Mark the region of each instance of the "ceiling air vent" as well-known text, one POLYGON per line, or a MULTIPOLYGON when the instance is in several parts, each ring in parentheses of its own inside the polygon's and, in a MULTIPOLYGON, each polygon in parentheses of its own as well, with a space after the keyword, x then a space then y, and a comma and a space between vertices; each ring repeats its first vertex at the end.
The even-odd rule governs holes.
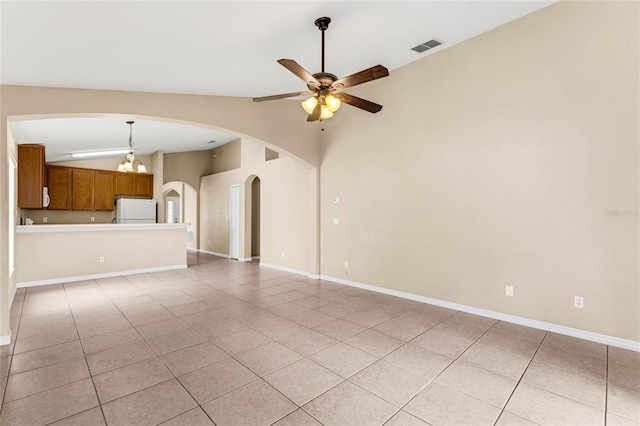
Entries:
POLYGON ((436 39, 432 39, 432 40, 426 42, 412 48, 411 50, 421 53, 426 51, 432 48, 434 48, 442 44, 443 44, 443 42, 436 39))

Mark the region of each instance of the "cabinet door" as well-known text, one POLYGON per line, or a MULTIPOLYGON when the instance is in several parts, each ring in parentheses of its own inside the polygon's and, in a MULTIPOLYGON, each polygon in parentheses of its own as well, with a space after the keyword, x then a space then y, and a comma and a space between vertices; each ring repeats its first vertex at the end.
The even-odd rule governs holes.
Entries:
POLYGON ((143 175, 139 174, 134 176, 133 183, 133 191, 135 196, 144 196, 153 197, 153 175, 143 175))
POLYGON ((115 172, 105 171, 100 171, 96 170, 94 177, 94 210, 105 210, 112 211, 114 208, 114 190, 115 172))
POLYGON ((72 210, 92 210, 93 208, 94 170, 76 169, 72 169, 72 210))
POLYGON ((48 166, 47 169, 48 183, 50 202, 48 209, 55 210, 70 210, 72 205, 72 177, 71 168, 56 166, 48 166))
POLYGON ((130 196, 134 195, 133 182, 133 175, 128 173, 120 172, 115 172, 115 195, 126 195, 130 196))
POLYGON ((43 209, 43 188, 45 185, 45 146, 24 144, 26 145, 18 145, 18 207, 22 208, 43 209))

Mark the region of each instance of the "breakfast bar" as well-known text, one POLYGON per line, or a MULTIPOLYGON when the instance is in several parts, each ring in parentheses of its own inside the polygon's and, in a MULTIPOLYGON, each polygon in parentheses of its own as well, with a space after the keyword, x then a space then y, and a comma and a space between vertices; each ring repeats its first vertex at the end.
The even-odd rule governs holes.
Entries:
POLYGON ((16 227, 15 255, 17 287, 23 287, 100 278, 129 274, 163 271, 186 268, 187 234, 187 224, 179 224, 148 223, 149 224, 71 224, 49 225, 24 225, 16 227))

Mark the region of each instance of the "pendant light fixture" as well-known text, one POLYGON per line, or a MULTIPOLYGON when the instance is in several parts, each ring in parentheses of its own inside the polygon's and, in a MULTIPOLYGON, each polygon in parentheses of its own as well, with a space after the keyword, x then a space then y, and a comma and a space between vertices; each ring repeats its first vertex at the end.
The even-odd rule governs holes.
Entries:
POLYGON ((130 172, 145 173, 147 172, 146 168, 143 163, 139 160, 135 160, 134 149, 134 143, 132 135, 132 126, 134 123, 134 121, 127 121, 126 123, 130 126, 129 147, 129 152, 126 157, 126 160, 122 161, 118 167, 118 171, 123 172, 130 172))

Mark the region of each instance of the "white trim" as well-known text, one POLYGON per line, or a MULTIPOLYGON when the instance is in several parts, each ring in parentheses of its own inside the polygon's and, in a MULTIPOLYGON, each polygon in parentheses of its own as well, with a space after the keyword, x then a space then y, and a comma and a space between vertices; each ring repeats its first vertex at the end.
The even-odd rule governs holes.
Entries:
POLYGON ((307 276, 308 278, 318 280, 320 279, 320 275, 318 274, 312 274, 308 273, 307 276))
POLYGON ((9 333, 8 335, 4 335, 0 336, 0 346, 2 346, 9 345, 11 342, 11 334, 9 333))
POLYGON ((17 292, 18 287, 16 282, 16 284, 14 287, 10 300, 9 305, 9 309, 11 309, 17 292))
POLYGON ((177 223, 168 224, 164 223, 148 223, 146 224, 72 224, 32 225, 20 225, 16 226, 16 233, 42 233, 65 232, 92 232, 113 231, 156 230, 179 229, 187 230, 187 224, 177 223))
POLYGON ((220 257, 226 258, 230 258, 230 255, 228 254, 220 253, 206 250, 202 249, 197 250, 197 251, 208 254, 220 257))
POLYGON ((174 265, 159 267, 147 268, 132 270, 119 271, 103 273, 78 276, 64 277, 42 280, 23 282, 18 282, 16 288, 22 288, 35 286, 56 284, 68 282, 82 281, 87 280, 105 278, 126 275, 167 271, 187 268, 187 264, 183 264, 179 265, 174 265))
POLYGON ((317 275, 314 275, 302 270, 299 270, 283 266, 260 262, 259 266, 264 267, 262 266, 269 268, 292 273, 305 276, 312 279, 316 279, 317 275))
POLYGON ((260 260, 260 256, 252 256, 251 259, 254 260, 260 260))
POLYGON ((557 333, 599 343, 605 344, 630 350, 640 352, 640 342, 574 328, 518 316, 507 314, 475 307, 426 297, 404 292, 352 281, 325 275, 320 275, 320 278, 324 280, 377 292, 420 302, 444 307, 456 310, 534 328, 557 333))
POLYGON ((238 258, 238 261, 245 262, 251 262, 252 260, 252 258, 250 257, 248 258, 238 258))

